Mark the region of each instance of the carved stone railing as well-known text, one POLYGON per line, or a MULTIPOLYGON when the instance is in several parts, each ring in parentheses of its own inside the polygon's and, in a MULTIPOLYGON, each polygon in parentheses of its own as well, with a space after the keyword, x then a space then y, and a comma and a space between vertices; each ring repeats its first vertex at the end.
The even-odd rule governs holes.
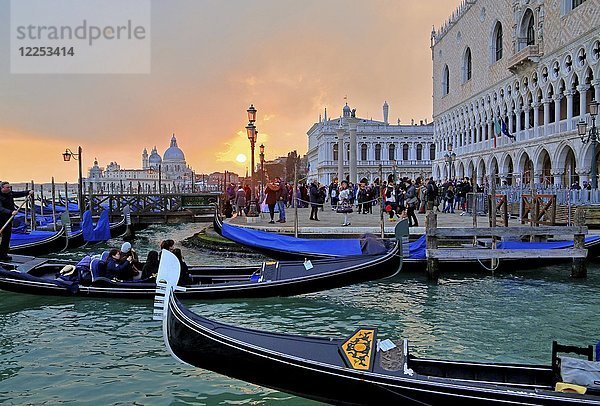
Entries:
POLYGON ((524 48, 511 57, 508 62, 508 68, 512 73, 516 73, 521 69, 528 66, 532 65, 537 65, 541 57, 538 45, 529 45, 524 48))

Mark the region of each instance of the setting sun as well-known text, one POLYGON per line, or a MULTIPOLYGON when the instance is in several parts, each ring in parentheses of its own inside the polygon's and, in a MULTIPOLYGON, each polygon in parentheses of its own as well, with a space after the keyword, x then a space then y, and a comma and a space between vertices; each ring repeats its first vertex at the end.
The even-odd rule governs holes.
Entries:
POLYGON ((247 158, 244 154, 238 154, 236 158, 236 160, 238 163, 242 163, 246 162, 247 158))

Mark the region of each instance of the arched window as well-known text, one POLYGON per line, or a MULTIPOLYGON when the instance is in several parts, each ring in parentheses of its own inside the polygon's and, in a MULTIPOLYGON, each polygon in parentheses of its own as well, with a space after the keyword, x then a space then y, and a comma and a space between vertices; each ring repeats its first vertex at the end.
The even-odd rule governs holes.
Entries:
POLYGON ((502 24, 498 21, 494 30, 493 41, 493 57, 494 57, 493 61, 499 61, 503 56, 503 35, 502 24))
POLYGON ((435 144, 431 144, 430 147, 430 157, 429 159, 433 161, 434 159, 435 161, 435 153, 436 151, 435 144))
POLYGON ((417 161, 421 161, 423 158, 423 148, 422 144, 417 144, 416 155, 416 157, 417 161))
POLYGON ((527 46, 534 45, 535 45, 535 33, 534 20, 533 16, 531 16, 528 21, 527 26, 527 46))
POLYGON ((463 72, 464 72, 463 76, 464 82, 471 80, 472 76, 472 59, 471 52, 470 48, 467 48, 464 55, 463 68, 463 72))
POLYGON ((338 160, 338 145, 336 142, 333 146, 333 160, 336 161, 338 160))
POLYGON ((395 160, 395 144, 390 144, 388 148, 388 154, 389 160, 395 160))
POLYGON ((449 69, 447 65, 445 65, 443 70, 442 79, 442 96, 444 96, 448 94, 450 89, 449 74, 449 69))
POLYGON ((408 144, 404 144, 403 147, 403 154, 402 159, 404 160, 408 160, 409 158, 409 146, 408 144))
POLYGON ((349 161, 350 161, 350 144, 348 144, 346 150, 346 160, 349 161))
POLYGON ((361 147, 361 159, 362 161, 366 161, 367 159, 367 146, 366 144, 362 144, 361 147))
POLYGON ((375 147, 375 159, 376 161, 380 161, 381 159, 381 146, 380 144, 376 144, 375 147))

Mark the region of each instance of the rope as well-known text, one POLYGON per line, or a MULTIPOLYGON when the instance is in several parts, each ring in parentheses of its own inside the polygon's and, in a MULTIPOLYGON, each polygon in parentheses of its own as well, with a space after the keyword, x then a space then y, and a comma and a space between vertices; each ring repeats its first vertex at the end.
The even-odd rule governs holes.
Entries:
MULTIPOLYGON (((496 259, 497 263, 495 267, 488 267, 482 263, 480 259, 477 259, 481 267, 488 271, 493 272, 498 269, 500 263, 500 259, 496 259)), ((493 264, 493 258, 491 261, 492 261, 493 264)))
MULTIPOLYGON (((365 202, 357 202, 356 198, 354 204, 354 205, 369 204, 369 203, 374 204, 372 203, 377 202, 381 199, 380 198, 376 198, 365 202)), ((323 203, 316 203, 308 201, 298 198, 296 198, 296 201, 301 202, 307 203, 308 204, 312 204, 323 205, 329 200, 327 200, 323 203)))

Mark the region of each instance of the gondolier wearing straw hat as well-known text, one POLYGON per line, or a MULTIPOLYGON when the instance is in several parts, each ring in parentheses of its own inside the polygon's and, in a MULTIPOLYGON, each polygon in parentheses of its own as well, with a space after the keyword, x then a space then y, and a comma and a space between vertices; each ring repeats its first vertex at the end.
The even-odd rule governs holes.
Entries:
POLYGON ((33 194, 33 191, 26 190, 19 192, 13 192, 10 183, 6 181, 0 182, 0 227, 2 227, 0 246, 0 260, 10 260, 12 259, 8 254, 10 244, 10 240, 12 232, 12 221, 18 210, 15 205, 14 198, 27 196, 33 194))

